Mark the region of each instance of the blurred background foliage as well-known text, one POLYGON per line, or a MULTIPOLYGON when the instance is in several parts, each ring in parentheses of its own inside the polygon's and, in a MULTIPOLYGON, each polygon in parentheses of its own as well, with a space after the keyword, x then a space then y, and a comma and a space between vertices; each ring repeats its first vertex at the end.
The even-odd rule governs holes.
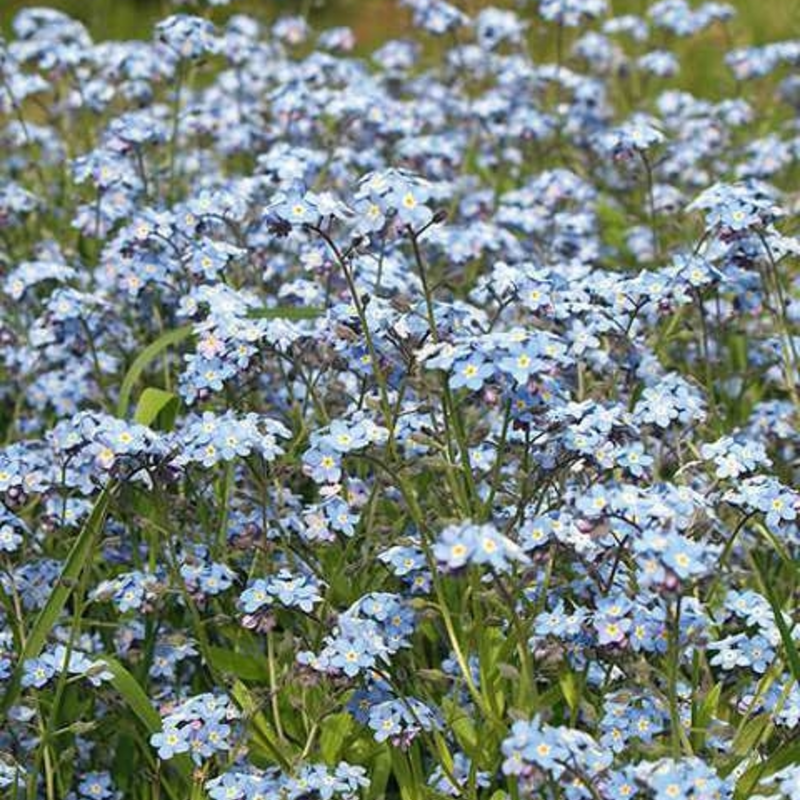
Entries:
MULTIPOLYGON (((731 92, 732 78, 722 62, 723 54, 733 46, 757 44, 800 36, 800 0, 726 0, 737 9, 737 17, 726 29, 716 26, 703 34, 670 46, 681 58, 682 72, 675 84, 700 96, 718 99, 731 92)), ((228 7, 213 9, 210 15, 217 23, 234 13, 247 13, 267 22, 283 14, 304 14, 317 29, 339 24, 350 26, 356 34, 359 54, 366 54, 386 40, 411 35, 410 15, 397 0, 233 0, 228 7)), ((22 8, 44 5, 63 10, 84 22, 96 39, 148 38, 159 19, 178 10, 191 10, 191 1, 178 5, 171 0, 14 0, 0 0, 0 30, 8 34, 14 15, 22 8)), ((526 16, 535 19, 537 0, 451 0, 470 13, 488 6, 521 8, 526 16)), ((539 23, 532 26, 530 39, 537 61, 552 58, 554 49, 552 29, 539 23)), ((614 13, 644 13, 654 0, 610 0, 614 13)), ((660 47, 668 42, 655 40, 651 45, 660 47)), ((694 5, 701 0, 689 0, 694 5)))

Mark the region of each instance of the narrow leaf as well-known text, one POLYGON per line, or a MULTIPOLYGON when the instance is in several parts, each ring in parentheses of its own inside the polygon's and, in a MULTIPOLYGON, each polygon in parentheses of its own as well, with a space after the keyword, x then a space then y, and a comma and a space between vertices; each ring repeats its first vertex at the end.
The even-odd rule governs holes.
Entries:
POLYGON ((277 306, 277 307, 257 309, 250 311, 248 315, 252 318, 271 319, 283 319, 291 321, 296 321, 312 319, 322 316, 325 310, 317 308, 308 307, 277 306))
POLYGON ((335 765, 339 760, 354 726, 353 720, 349 713, 344 712, 331 715, 325 719, 321 725, 320 742, 320 751, 324 762, 330 765, 335 765))
MULTIPOLYGON (((151 703, 150 699, 131 673, 119 662, 112 657, 104 656, 102 660, 108 670, 113 676, 110 682, 134 714, 144 726, 149 734, 153 734, 162 730, 161 716, 151 703)), ((170 760, 170 764, 174 766, 183 779, 188 782, 191 780, 192 764, 188 756, 180 755, 170 760)))
POLYGON ((290 760, 282 751, 278 743, 276 734, 273 727, 261 710, 258 704, 245 684, 238 680, 232 686, 231 694, 234 700, 251 723, 253 734, 253 740, 285 770, 290 769, 290 760))
POLYGON ((179 398, 173 393, 152 387, 146 387, 142 393, 137 404, 134 416, 135 422, 152 427, 154 423, 160 416, 163 420, 162 429, 169 430, 173 427, 179 404, 179 398))
POLYGON ((369 767, 370 785, 367 791, 367 796, 368 800, 377 800, 385 796, 388 782, 392 772, 392 761, 390 751, 386 748, 382 748, 373 759, 369 767))
POLYGON ((25 661, 36 657, 40 654, 50 633, 55 626, 83 570, 90 568, 90 558, 94 543, 105 521, 113 487, 110 483, 102 491, 88 519, 76 538, 62 571, 48 599, 27 635, 25 644, 11 681, 0 705, 0 713, 6 712, 16 699, 19 692, 21 676, 25 661))
POLYGON ((775 774, 785 767, 800 764, 800 742, 795 742, 779 748, 765 761, 750 768, 741 776, 736 788, 736 799, 750 797, 759 781, 775 774))
POLYGON ((119 693, 133 712, 151 734, 160 731, 162 727, 161 717, 158 712, 152 705, 148 696, 130 672, 117 660, 105 655, 102 660, 113 677, 110 682, 119 693))
POLYGON ((167 332, 145 348, 137 357, 128 370, 121 385, 117 409, 117 416, 122 418, 126 416, 129 408, 132 391, 144 371, 152 361, 168 348, 179 344, 189 337, 193 331, 193 325, 187 325, 167 332))
POLYGON ((563 696, 570 710, 573 714, 577 711, 580 700, 581 692, 578 682, 574 673, 569 670, 565 670, 559 675, 558 680, 563 696))
POLYGON ((753 562, 758 570, 765 593, 772 610, 786 653, 786 657, 795 680, 800 687, 800 654, 791 632, 784 619, 783 612, 775 594, 772 582, 758 559, 753 558, 753 562))
POLYGON ((242 680, 250 680, 265 683, 269 681, 269 672, 263 655, 244 653, 220 647, 210 646, 205 655, 213 668, 222 673, 227 673, 242 680))

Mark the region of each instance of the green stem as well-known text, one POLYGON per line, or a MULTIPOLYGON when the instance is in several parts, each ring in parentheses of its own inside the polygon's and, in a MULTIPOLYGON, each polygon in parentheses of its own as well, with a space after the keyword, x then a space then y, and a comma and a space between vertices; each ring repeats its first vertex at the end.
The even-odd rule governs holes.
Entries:
POLYGON ((280 710, 278 699, 278 690, 276 672, 276 665, 274 642, 274 637, 271 630, 267 635, 267 644, 269 679, 269 685, 272 711, 276 731, 280 740, 284 741, 285 737, 282 725, 280 710))
POLYGON ((645 169, 648 206, 654 256, 657 260, 660 254, 660 245, 657 226, 657 221, 654 194, 654 187, 653 170, 649 160, 646 154, 643 150, 637 150, 641 158, 645 169))
POLYGON ((171 131, 169 170, 169 192, 168 197, 170 201, 174 202, 175 197, 177 174, 177 164, 178 142, 180 130, 181 97, 185 73, 185 67, 183 59, 179 57, 177 67, 175 93, 173 104, 172 133, 171 131))

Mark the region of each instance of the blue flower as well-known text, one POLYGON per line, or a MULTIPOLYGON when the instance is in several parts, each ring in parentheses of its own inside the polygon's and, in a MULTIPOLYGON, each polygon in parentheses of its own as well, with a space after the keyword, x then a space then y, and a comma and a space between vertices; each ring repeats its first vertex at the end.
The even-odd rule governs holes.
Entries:
POLYGON ((109 773, 105 772, 90 772, 84 774, 78 786, 78 793, 80 797, 89 800, 108 800, 114 796, 114 792, 112 779, 109 773))
POLYGON ((652 466, 654 459, 644 452, 644 447, 641 443, 637 442, 626 447, 616 454, 617 463, 635 477, 640 477, 645 474, 648 467, 652 466))
POLYGON ((239 601, 242 608, 247 614, 252 614, 276 602, 287 607, 296 607, 307 613, 311 613, 315 604, 322 601, 317 582, 305 576, 294 576, 287 570, 281 570, 277 575, 266 579, 259 579, 253 582, 241 595, 239 601))
POLYGON ((369 727, 374 731, 374 739, 378 742, 390 741, 397 746, 407 747, 421 731, 428 731, 438 727, 439 723, 433 710, 421 701, 413 697, 404 697, 386 700, 371 707, 368 720, 369 727))
POLYGON ((26 660, 23 665, 23 671, 21 681, 23 687, 43 688, 57 673, 57 668, 51 656, 46 654, 36 658, 26 660))
POLYGON ((508 571, 513 563, 526 563, 528 559, 520 547, 509 538, 501 534, 491 525, 476 525, 469 523, 449 526, 442 531, 433 547, 433 553, 439 565, 449 570, 458 570, 469 564, 480 565, 487 565, 499 571, 508 571))
POLYGON ((494 368, 489 361, 485 360, 481 355, 476 353, 464 360, 453 364, 452 371, 448 381, 451 388, 456 389, 464 387, 474 391, 479 391, 483 386, 494 374, 494 368))
POLYGON ((154 734, 150 738, 150 744, 157 749, 159 758, 163 760, 168 760, 179 754, 188 752, 190 747, 188 736, 184 731, 186 729, 180 729, 173 725, 165 725, 162 731, 154 734))
POLYGON ((156 34, 159 40, 165 43, 179 58, 196 59, 204 55, 215 52, 218 48, 218 42, 213 25, 207 20, 197 16, 178 14, 163 19, 156 27, 156 34))
POLYGON ((539 9, 543 18, 551 22, 555 22, 566 27, 576 27, 586 21, 603 15, 607 9, 607 0, 539 0, 539 9))

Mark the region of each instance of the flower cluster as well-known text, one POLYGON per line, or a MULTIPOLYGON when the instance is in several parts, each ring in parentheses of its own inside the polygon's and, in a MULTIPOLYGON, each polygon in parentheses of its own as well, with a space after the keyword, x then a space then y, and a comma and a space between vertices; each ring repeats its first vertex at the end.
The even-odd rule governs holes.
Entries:
POLYGON ((799 800, 800 636, 796 605, 800 531, 800 293, 797 180, 800 157, 800 42, 762 36, 790 0, 774 0, 756 37, 725 2, 653 0, 625 6, 605 0, 539 0, 531 3, 373 0, 386 34, 371 53, 359 26, 318 29, 319 3, 282 17, 240 0, 196 0, 148 27, 148 38, 96 41, 88 27, 58 10, 22 7, 0 43, 0 613, 0 797, 211 800, 507 800, 799 800))
POLYGON ((239 715, 227 697, 208 693, 192 697, 170 710, 162 719, 162 730, 152 735, 150 739, 151 745, 158 750, 159 759, 170 759, 180 754, 189 753, 193 761, 198 765, 218 752, 229 750, 231 746, 232 728, 230 723, 236 720, 239 715))

